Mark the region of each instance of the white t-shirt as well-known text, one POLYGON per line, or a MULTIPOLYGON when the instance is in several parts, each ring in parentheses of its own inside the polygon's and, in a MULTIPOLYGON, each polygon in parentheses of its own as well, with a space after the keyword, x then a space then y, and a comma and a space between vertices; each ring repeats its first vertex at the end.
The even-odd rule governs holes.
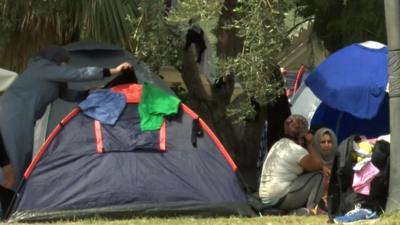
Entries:
POLYGON ((262 200, 275 200, 285 196, 288 192, 290 184, 303 172, 303 168, 301 167, 299 163, 304 156, 308 155, 308 151, 304 148, 293 141, 287 138, 282 138, 272 146, 268 154, 266 159, 263 164, 260 182, 259 195, 262 200))

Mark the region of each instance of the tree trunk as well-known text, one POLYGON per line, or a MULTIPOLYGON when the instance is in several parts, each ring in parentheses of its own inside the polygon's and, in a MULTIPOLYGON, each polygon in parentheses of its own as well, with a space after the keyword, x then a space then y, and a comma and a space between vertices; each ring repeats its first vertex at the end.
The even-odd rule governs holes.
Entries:
POLYGON ((399 116, 400 102, 400 39, 400 2, 396 0, 385 0, 385 7, 386 23, 389 53, 389 84, 390 108, 390 126, 391 134, 390 159, 390 164, 389 195, 387 201, 386 212, 392 212, 400 209, 400 178, 399 180, 400 172, 400 150, 399 152, 400 144, 400 138, 396 138, 400 136, 400 120, 399 116))
POLYGON ((242 50, 243 46, 243 40, 237 36, 237 29, 224 29, 224 26, 231 23, 236 17, 234 9, 238 4, 237 0, 225 0, 224 5, 222 9, 222 13, 219 19, 218 24, 216 31, 216 35, 218 39, 217 46, 217 56, 223 58, 231 57, 235 57, 242 50))
POLYGON ((223 87, 217 90, 215 90, 210 83, 202 81, 208 79, 201 79, 200 69, 195 60, 194 48, 190 47, 187 52, 184 49, 182 68, 182 78, 189 91, 190 99, 189 106, 195 110, 199 115, 211 128, 216 134, 232 156, 234 155, 234 150, 238 143, 231 121, 226 118, 225 112, 233 91, 233 81, 227 78, 227 83, 223 85, 223 87))
POLYGON ((236 161, 239 165, 239 169, 242 181, 245 183, 246 187, 249 192, 254 192, 258 190, 258 184, 259 174, 257 170, 257 164, 258 156, 260 145, 262 129, 264 128, 264 124, 266 120, 266 107, 264 107, 259 113, 256 119, 247 121, 244 126, 244 134, 241 138, 239 146, 240 150, 237 154, 236 161))
MULTIPOLYGON (((256 165, 259 147, 261 132, 266 117, 265 110, 261 110, 257 119, 246 121, 241 132, 244 135, 240 137, 239 134, 235 134, 235 136, 231 136, 231 138, 235 137, 235 143, 232 147, 235 153, 234 159, 237 164, 239 169, 238 173, 248 190, 249 191, 254 191, 258 189, 257 184, 258 176, 256 165)), ((235 7, 239 4, 237 0, 225 0, 221 15, 218 22, 218 26, 216 30, 216 34, 218 39, 217 46, 217 56, 220 58, 236 57, 242 50, 243 46, 243 40, 237 36, 237 30, 233 28, 229 29, 224 28, 227 24, 231 24, 237 17, 234 11, 235 7)), ((219 133, 221 137, 228 134, 221 132, 219 133)), ((234 79, 231 79, 231 85, 234 86, 234 79)), ((229 122, 231 128, 233 131, 233 126, 231 122, 229 122)), ((225 126, 227 126, 225 120, 224 122, 225 126)), ((232 73, 230 76, 234 76, 232 73)))
MULTIPOLYGON (((262 128, 266 119, 267 106, 263 106, 256 119, 245 121, 241 130, 242 135, 237 134, 233 122, 226 117, 226 109, 230 102, 235 84, 234 75, 232 70, 230 74, 219 74, 224 83, 218 88, 207 82, 202 81, 200 71, 196 61, 193 46, 188 51, 184 51, 183 55, 182 74, 182 78, 187 86, 190 98, 189 106, 193 108, 206 122, 216 134, 227 149, 237 164, 239 170, 238 175, 242 180, 248 191, 257 191, 258 175, 256 166, 260 140, 262 128)), ((218 22, 216 33, 218 39, 217 46, 217 57, 224 59, 230 57, 234 57, 242 51, 243 45, 243 40, 237 36, 237 29, 223 29, 224 26, 231 23, 235 18, 234 8, 238 5, 237 0, 225 0, 223 10, 218 22)))
MULTIPOLYGON (((234 127, 231 122, 226 116, 226 108, 230 102, 234 87, 234 82, 233 75, 229 75, 225 76, 223 86, 217 89, 209 83, 202 82, 201 75, 194 56, 194 51, 192 47, 188 51, 184 51, 183 58, 182 73, 182 77, 189 91, 190 99, 191 99, 190 106, 194 108, 213 130, 228 150, 231 155, 235 159, 235 153, 238 151, 239 141, 234 131, 234 127)), ((218 34, 222 33, 222 37, 218 35, 218 45, 223 47, 217 47, 217 52, 220 52, 219 57, 234 56, 241 50, 242 42, 241 40, 237 38, 235 31, 227 31, 222 29, 221 27, 231 20, 234 14, 232 9, 237 5, 237 0, 226 0, 224 9, 219 22, 218 30, 218 34)))

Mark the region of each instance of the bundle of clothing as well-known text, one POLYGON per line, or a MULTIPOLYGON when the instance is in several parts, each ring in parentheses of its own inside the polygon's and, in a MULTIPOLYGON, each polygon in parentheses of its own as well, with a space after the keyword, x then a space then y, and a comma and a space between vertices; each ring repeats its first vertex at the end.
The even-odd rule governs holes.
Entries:
POLYGON ((390 143, 384 140, 379 139, 367 139, 358 135, 353 135, 341 142, 338 148, 338 151, 333 164, 331 178, 329 185, 328 196, 328 214, 330 219, 339 223, 354 222, 349 220, 364 220, 367 218, 377 218, 385 209, 387 199, 389 182, 390 152, 390 143), (355 214, 362 216, 354 217, 355 214))

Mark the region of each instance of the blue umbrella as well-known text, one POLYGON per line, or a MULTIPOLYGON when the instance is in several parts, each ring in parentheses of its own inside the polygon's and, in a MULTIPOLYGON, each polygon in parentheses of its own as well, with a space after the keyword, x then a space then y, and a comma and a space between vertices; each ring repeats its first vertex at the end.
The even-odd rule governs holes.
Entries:
POLYGON ((383 45, 379 48, 370 48, 358 43, 348 46, 332 54, 316 68, 311 72, 305 83, 322 102, 311 121, 311 125, 322 124, 335 130, 341 140, 351 134, 357 133, 375 137, 389 132, 389 108, 386 87, 388 83, 387 47, 383 45))
POLYGON ((337 135, 338 141, 340 142, 351 135, 356 134, 360 134, 364 135, 369 138, 377 137, 381 135, 388 134, 390 130, 389 115, 389 99, 387 93, 384 100, 380 106, 377 115, 370 119, 364 119, 360 118, 348 113, 334 109, 330 107, 323 103, 321 103, 315 112, 313 117, 311 121, 311 126, 321 125, 321 124, 334 130, 337 135))

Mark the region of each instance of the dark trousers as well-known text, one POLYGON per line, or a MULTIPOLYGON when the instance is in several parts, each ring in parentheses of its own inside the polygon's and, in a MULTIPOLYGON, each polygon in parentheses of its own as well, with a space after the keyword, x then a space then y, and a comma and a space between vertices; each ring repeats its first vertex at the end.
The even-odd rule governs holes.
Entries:
POLYGON ((14 191, 11 190, 3 187, 3 186, 0 185, 0 200, 2 211, 2 218, 5 219, 7 212, 8 209, 12 200, 14 195, 14 191))

